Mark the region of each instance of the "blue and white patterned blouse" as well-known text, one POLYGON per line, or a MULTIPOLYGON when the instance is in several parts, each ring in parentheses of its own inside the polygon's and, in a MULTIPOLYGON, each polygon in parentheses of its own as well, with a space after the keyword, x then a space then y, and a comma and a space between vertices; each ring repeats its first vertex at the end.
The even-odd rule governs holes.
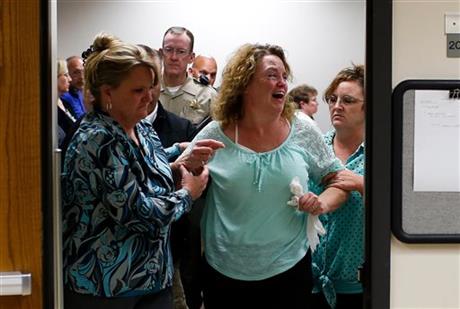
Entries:
MULTIPOLYGON (((358 271, 364 262, 364 207, 363 198, 360 193, 356 191, 352 191, 348 199, 341 207, 334 211, 320 216, 320 218, 326 230, 326 235, 320 237, 320 243, 317 249, 312 255, 312 266, 314 281, 314 292, 318 292, 322 291, 332 308, 335 308, 336 297, 336 293, 350 294, 363 292, 362 284, 358 278, 358 271)), ((364 143, 362 143, 352 155, 347 159, 346 166, 347 169, 359 175, 364 175, 365 162, 364 143)), ((335 131, 333 130, 324 135, 324 140, 329 147, 333 152, 333 140, 335 136, 335 131)), ((310 183, 312 190, 318 194, 322 192, 322 188, 310 183)))
POLYGON ((64 162, 62 178, 63 238, 64 279, 66 287, 78 293, 109 297, 122 297, 155 293, 170 286, 173 271, 169 240, 170 224, 191 208, 191 197, 185 188, 175 192, 171 169, 168 163, 168 151, 163 149, 157 135, 149 123, 141 121, 135 128, 139 141, 139 147, 132 141, 118 123, 108 116, 99 112, 93 112, 86 115, 68 147, 64 162))

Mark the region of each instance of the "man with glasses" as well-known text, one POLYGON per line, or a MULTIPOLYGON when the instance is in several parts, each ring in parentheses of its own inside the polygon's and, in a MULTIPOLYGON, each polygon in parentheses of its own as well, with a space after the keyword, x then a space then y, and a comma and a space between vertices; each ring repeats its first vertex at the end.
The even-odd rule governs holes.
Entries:
POLYGON ((79 119, 86 113, 86 109, 84 104, 83 93, 84 80, 83 65, 83 61, 81 57, 76 56, 72 56, 66 59, 67 63, 67 67, 69 74, 71 78, 69 90, 60 97, 63 102, 64 106, 69 109, 75 119, 79 119))
MULTIPOLYGON (((171 27, 165 33, 160 51, 163 59, 163 76, 159 101, 166 110, 191 121, 199 131, 210 119, 210 106, 217 94, 216 90, 212 87, 195 79, 187 74, 187 66, 193 63, 195 56, 193 51, 194 43, 194 36, 188 29, 181 27, 171 27)), ((173 283, 173 293, 175 309, 200 309, 202 302, 200 278, 201 248, 200 221, 204 204, 198 200, 194 204, 190 213, 185 215, 172 226, 172 247, 183 249, 172 253, 175 260, 175 273, 173 283), (184 293, 186 302, 184 302, 184 293)))
POLYGON ((193 63, 195 56, 193 51, 194 41, 194 36, 188 29, 181 27, 171 27, 164 34, 161 51, 163 58, 163 82, 161 91, 160 100, 165 109, 191 121, 195 125, 199 126, 202 121, 207 119, 210 113, 210 104, 217 94, 214 88, 206 85, 198 80, 187 74, 187 66, 193 63))

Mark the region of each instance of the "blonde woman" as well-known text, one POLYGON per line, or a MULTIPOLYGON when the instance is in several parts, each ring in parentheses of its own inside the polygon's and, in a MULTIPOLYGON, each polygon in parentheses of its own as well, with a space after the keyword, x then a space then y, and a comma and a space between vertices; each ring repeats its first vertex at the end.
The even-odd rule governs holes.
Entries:
POLYGON ((66 62, 63 60, 58 60, 57 63, 57 81, 58 99, 57 103, 58 109, 58 145, 61 146, 67 134, 71 132, 76 120, 70 111, 69 107, 64 104, 60 97, 63 94, 68 91, 70 84, 71 78, 68 72, 66 62))
POLYGON ((192 201, 200 196, 208 181, 208 169, 201 164, 222 144, 208 140, 196 146, 187 160, 169 164, 168 159, 173 149, 164 149, 151 125, 145 121, 152 98, 152 90, 159 82, 158 69, 142 49, 134 45, 125 43, 108 34, 99 34, 86 54, 85 71, 85 84, 93 97, 94 110, 84 116, 67 149, 62 177, 63 239, 65 291, 65 309, 91 309, 110 308, 138 309, 147 308, 172 309, 171 282, 173 271, 169 240, 170 224, 191 209, 192 201), (199 174, 193 175, 185 168, 194 169, 199 166, 203 171, 199 174))

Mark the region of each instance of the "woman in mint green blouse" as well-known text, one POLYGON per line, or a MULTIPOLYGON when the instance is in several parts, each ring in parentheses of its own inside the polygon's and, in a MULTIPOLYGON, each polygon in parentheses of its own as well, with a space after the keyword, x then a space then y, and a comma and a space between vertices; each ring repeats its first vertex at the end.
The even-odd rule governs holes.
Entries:
POLYGON ((208 162, 212 182, 208 188, 202 220, 202 237, 204 241, 203 276, 205 309, 222 308, 248 308, 250 304, 257 303, 259 308, 309 308, 309 299, 311 288, 311 261, 306 233, 306 219, 309 213, 318 214, 334 209, 344 201, 347 195, 345 191, 335 188, 327 189, 319 196, 308 192, 307 180, 323 181, 344 167, 333 155, 325 144, 320 133, 308 123, 293 116, 294 106, 287 102, 287 81, 290 76, 290 69, 281 46, 272 45, 246 44, 239 48, 230 60, 223 74, 223 80, 217 100, 213 107, 214 120, 199 133, 194 141, 211 138, 223 142, 225 147, 217 152, 208 162), (300 180, 305 193, 299 200, 299 212, 286 204, 292 196, 289 185, 296 175, 300 180))

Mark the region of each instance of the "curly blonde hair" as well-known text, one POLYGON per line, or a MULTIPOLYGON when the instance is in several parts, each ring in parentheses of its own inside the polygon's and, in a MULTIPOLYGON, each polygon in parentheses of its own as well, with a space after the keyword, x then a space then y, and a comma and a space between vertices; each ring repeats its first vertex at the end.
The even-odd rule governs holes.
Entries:
MULTIPOLYGON (((218 96, 212 106, 212 110, 213 118, 221 123, 224 128, 242 118, 243 114, 242 103, 243 94, 254 75, 257 65, 265 55, 273 55, 279 57, 283 63, 287 74, 291 78, 291 69, 287 62, 283 49, 278 45, 245 44, 238 49, 233 55, 227 64, 223 72, 221 85, 218 96)), ((290 122, 292 118, 296 107, 285 98, 284 110, 283 108, 282 116, 287 118, 290 122)))
POLYGON ((84 67, 85 86, 90 92, 94 98, 93 104, 95 108, 101 109, 100 103, 100 86, 107 85, 114 87, 118 87, 134 67, 140 65, 154 70, 154 85, 159 84, 159 70, 147 54, 143 48, 131 44, 125 43, 112 35, 104 33, 100 33, 95 38, 93 43, 85 56, 84 67))

